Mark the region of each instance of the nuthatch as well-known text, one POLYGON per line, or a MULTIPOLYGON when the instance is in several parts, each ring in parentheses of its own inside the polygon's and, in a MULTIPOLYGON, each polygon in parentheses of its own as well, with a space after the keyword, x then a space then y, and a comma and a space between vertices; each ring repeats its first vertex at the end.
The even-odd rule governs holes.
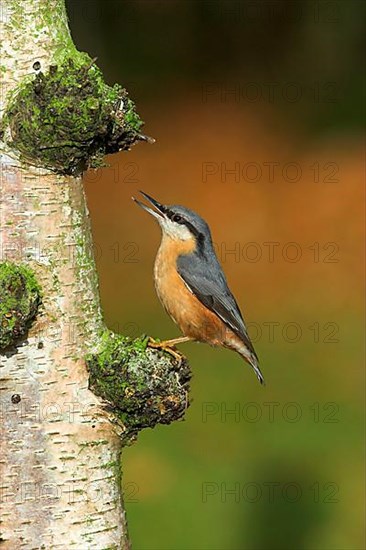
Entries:
POLYGON ((200 216, 187 208, 178 205, 166 206, 161 204, 147 194, 140 192, 156 209, 153 209, 134 198, 133 199, 137 204, 157 219, 162 230, 162 240, 155 260, 154 273, 155 284, 158 296, 166 311, 179 327, 184 336, 179 338, 158 343, 151 342, 152 346, 172 351, 172 346, 190 340, 209 343, 214 346, 222 346, 238 352, 253 368, 260 383, 264 384, 264 379, 258 365, 258 358, 251 342, 242 316, 236 301, 229 289, 225 277, 214 250, 209 226, 200 216))

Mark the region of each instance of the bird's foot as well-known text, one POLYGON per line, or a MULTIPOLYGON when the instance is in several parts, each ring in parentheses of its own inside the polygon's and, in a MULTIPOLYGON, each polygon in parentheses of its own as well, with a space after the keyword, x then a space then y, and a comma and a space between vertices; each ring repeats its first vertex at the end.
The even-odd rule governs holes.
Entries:
POLYGON ((179 367, 183 361, 184 357, 175 347, 174 343, 178 343, 181 341, 185 341, 187 340, 178 339, 162 341, 157 341, 151 337, 149 337, 147 342, 147 346, 154 349, 159 349, 168 353, 173 357, 174 357, 177 362, 177 366, 179 367))

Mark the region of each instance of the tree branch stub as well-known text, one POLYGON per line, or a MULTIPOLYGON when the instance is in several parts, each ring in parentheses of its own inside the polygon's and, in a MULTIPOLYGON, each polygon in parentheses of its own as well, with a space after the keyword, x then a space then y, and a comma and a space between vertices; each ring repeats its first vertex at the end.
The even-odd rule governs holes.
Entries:
MULTIPOLYGON (((77 52, 73 58, 68 58, 58 65, 51 65, 45 72, 39 71, 32 77, 28 77, 13 91, 2 120, 2 139, 10 149, 18 151, 20 159, 24 162, 66 175, 78 175, 87 169, 103 166, 105 155, 123 150, 129 150, 135 142, 147 139, 139 131, 143 123, 136 112, 134 104, 128 96, 128 92, 117 84, 111 87, 105 83, 101 72, 87 54, 77 52)), ((38 67, 37 62, 33 65, 38 67)))
POLYGON ((152 428, 159 424, 168 424, 183 417, 189 405, 189 383, 191 376, 191 371, 185 358, 178 364, 168 353, 153 351, 147 347, 148 337, 132 340, 109 331, 105 331, 100 340, 100 345, 97 353, 88 355, 86 361, 90 373, 89 386, 94 393, 103 399, 107 410, 112 414, 112 419, 119 427, 123 441, 129 443, 135 439, 140 430, 148 427, 152 428))

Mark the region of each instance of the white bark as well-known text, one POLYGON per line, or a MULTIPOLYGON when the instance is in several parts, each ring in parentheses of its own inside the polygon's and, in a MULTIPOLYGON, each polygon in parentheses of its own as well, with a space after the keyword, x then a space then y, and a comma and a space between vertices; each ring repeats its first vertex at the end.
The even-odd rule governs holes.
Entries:
MULTIPOLYGON (((1 425, 0 486, 1 539, 4 550, 26 548, 55 548, 98 549, 128 547, 125 517, 120 493, 119 466, 120 441, 98 400, 88 389, 88 376, 83 357, 94 345, 102 325, 88 216, 81 179, 62 177, 43 170, 21 167, 14 152, 1 148, 0 243, 0 258, 26 263, 33 268, 43 289, 42 311, 27 338, 15 352, 0 356, 1 425)), ((38 60, 45 70, 60 50, 72 47, 63 0, 2 0, 0 18, 1 52, 0 66, 1 78, 0 112, 4 111, 9 93, 28 75, 33 73, 33 63, 38 60)))

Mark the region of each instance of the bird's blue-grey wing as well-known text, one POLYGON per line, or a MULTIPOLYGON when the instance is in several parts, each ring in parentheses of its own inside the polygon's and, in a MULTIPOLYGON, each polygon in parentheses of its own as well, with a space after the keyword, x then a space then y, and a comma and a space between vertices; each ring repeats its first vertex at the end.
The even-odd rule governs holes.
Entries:
POLYGON ((191 292, 198 298, 200 302, 217 315, 244 343, 250 352, 258 359, 246 329, 244 321, 237 303, 228 286, 224 275, 220 265, 213 251, 207 258, 196 252, 192 254, 179 256, 177 262, 177 266, 178 272, 191 292))

